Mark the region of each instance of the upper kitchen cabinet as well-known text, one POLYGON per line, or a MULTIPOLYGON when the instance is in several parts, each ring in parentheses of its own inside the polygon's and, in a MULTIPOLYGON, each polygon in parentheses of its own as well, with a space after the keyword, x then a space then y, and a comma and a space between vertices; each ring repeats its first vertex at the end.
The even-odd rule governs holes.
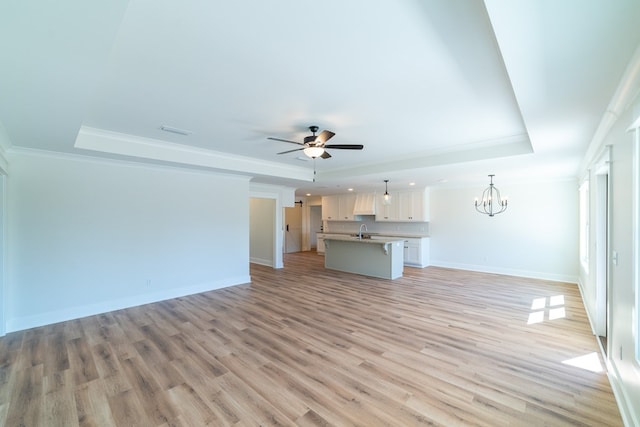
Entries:
POLYGON ((356 194, 351 193, 349 194, 342 194, 338 196, 338 211, 339 219, 343 221, 354 221, 355 219, 354 211, 356 200, 356 194))
POLYGON ((427 189, 417 189, 415 190, 408 190, 391 193, 391 202, 387 205, 384 204, 382 195, 377 196, 377 202, 376 221, 407 222, 429 222, 429 194, 427 189))
POLYGON ((338 195, 332 195, 328 196, 322 196, 322 220, 330 220, 334 221, 339 219, 339 208, 338 195))
POLYGON ((429 222, 429 194, 427 189, 419 189, 421 190, 402 191, 398 193, 398 211, 399 221, 422 222, 429 222))
POLYGON ((342 194, 338 195, 322 196, 322 219, 329 221, 355 221, 354 211, 356 200, 356 194, 342 194))
POLYGON ((389 204, 385 204, 384 199, 382 194, 377 195, 376 200, 376 212, 375 221, 391 221, 395 222, 399 221, 399 216, 398 203, 397 199, 398 195, 397 193, 390 193, 391 199, 389 204))

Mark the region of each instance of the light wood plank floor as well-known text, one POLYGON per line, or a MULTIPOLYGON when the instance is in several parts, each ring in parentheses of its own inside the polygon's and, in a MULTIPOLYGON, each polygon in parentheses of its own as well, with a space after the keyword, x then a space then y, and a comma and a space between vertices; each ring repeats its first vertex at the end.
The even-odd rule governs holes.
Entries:
POLYGON ((324 270, 322 257, 310 252, 286 255, 283 271, 254 265, 251 269, 253 283, 14 333, 0 339, 0 426, 269 426, 273 425, 400 426, 427 425, 456 426, 577 426, 618 426, 623 425, 605 372, 593 372, 565 362, 586 356, 601 360, 575 285, 430 267, 423 269, 405 268, 405 277, 392 281, 324 270))

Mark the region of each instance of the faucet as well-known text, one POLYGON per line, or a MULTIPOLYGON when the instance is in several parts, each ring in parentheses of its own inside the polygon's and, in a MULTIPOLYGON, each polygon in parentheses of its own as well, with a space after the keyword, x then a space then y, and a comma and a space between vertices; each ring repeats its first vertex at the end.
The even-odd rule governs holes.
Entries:
POLYGON ((368 231, 367 228, 366 224, 362 223, 364 224, 361 224, 359 231, 359 240, 363 239, 362 238, 362 234, 363 228, 364 226, 364 231, 368 231))

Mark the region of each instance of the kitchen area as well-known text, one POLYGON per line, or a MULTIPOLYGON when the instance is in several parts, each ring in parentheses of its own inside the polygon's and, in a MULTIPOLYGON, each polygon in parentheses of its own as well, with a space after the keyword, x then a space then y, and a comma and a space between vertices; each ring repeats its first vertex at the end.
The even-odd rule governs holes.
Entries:
POLYGON ((400 277, 404 266, 423 268, 429 265, 429 195, 427 188, 402 191, 391 193, 389 199, 378 193, 351 193, 322 196, 322 231, 316 233, 316 250, 319 255, 325 255, 325 268, 391 279, 400 277))

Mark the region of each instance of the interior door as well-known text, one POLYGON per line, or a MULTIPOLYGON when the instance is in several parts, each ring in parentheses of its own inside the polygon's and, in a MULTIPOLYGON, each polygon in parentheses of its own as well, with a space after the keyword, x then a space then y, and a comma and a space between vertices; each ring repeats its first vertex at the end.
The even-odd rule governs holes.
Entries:
POLYGON ((285 253, 300 252, 302 244, 302 207, 297 205, 295 207, 289 208, 285 208, 285 240, 284 251, 285 253))

